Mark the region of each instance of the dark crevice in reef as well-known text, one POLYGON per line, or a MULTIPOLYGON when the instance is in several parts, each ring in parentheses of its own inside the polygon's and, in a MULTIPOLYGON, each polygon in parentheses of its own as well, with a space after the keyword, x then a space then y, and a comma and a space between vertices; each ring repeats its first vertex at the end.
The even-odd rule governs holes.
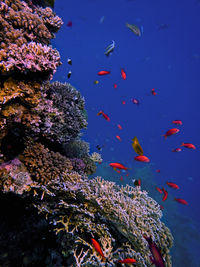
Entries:
POLYGON ((11 160, 13 159, 21 153, 22 153, 25 147, 24 143, 24 139, 25 135, 24 129, 22 125, 15 123, 17 124, 13 124, 11 128, 9 129, 7 133, 3 138, 1 142, 1 152, 5 157, 7 160, 11 160))

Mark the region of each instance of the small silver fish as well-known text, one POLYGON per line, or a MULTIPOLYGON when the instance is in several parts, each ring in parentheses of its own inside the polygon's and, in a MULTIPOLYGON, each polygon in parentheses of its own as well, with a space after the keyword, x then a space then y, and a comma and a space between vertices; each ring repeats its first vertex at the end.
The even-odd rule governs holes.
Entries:
POLYGON ((137 26, 133 24, 130 24, 126 23, 126 27, 128 28, 134 33, 138 36, 140 37, 142 33, 141 32, 140 28, 137 26))
POLYGON ((113 39, 112 42, 106 49, 104 53, 107 57, 108 55, 109 57, 110 53, 111 55, 115 47, 115 42, 113 39))

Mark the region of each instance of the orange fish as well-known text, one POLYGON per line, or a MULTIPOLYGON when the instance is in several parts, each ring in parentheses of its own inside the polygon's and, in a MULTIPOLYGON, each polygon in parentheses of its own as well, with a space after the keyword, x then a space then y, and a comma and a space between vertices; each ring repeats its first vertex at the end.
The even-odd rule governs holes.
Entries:
POLYGON ((150 162, 149 158, 143 155, 140 155, 133 158, 137 161, 144 162, 150 162))
POLYGON ((98 116, 101 115, 108 121, 110 121, 110 119, 107 114, 106 115, 103 111, 99 111, 97 114, 98 116))
POLYGON ((196 149, 196 148, 193 144, 189 143, 183 143, 180 145, 190 149, 196 149))
POLYGON ((179 198, 175 198, 174 200, 181 204, 186 205, 188 205, 188 202, 183 199, 179 198))
POLYGON ((168 196, 168 193, 163 187, 162 190, 164 194, 164 197, 163 195, 162 201, 165 201, 166 200, 168 196))
POLYGON ((165 139, 169 136, 173 135, 179 132, 180 130, 176 128, 173 128, 169 130, 163 135, 161 135, 165 137, 165 139))
POLYGON ((109 165, 113 168, 126 170, 129 169, 123 165, 124 164, 116 163, 110 163, 109 165))
POLYGON ((91 240, 93 245, 93 246, 99 255, 100 254, 105 260, 105 257, 102 250, 100 245, 96 240, 92 238, 91 240))
POLYGON ((127 264, 136 263, 136 260, 131 258, 125 258, 127 259, 119 260, 118 263, 126 263, 127 264))
POLYGON ((124 81, 126 78, 126 74, 124 70, 122 68, 121 71, 121 75, 124 81))
POLYGON ((151 91, 152 95, 154 95, 154 96, 158 94, 155 92, 155 88, 154 87, 151 91))
POLYGON ((123 99, 122 104, 126 104, 126 103, 123 99))
POLYGON ((170 182, 166 182, 166 184, 170 187, 174 188, 175 189, 179 189, 179 186, 177 184, 170 182))
POLYGON ((110 74, 110 71, 99 71, 98 74, 100 76, 110 74))
POLYGON ((162 194, 163 192, 161 188, 160 190, 160 188, 156 186, 156 190, 160 193, 162 194))
POLYGON ((178 125, 182 125, 182 121, 180 120, 173 120, 172 123, 178 125))
POLYGON ((114 86, 115 90, 117 88, 117 84, 115 82, 114 86))
POLYGON ((122 126, 119 124, 117 125, 120 130, 122 130, 122 126))
POLYGON ((120 142, 121 140, 120 136, 116 135, 116 137, 120 142))

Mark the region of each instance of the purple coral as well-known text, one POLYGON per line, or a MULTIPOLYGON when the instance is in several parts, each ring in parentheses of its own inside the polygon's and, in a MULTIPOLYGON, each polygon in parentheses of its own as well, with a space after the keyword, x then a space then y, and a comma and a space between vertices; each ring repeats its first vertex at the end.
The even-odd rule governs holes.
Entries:
POLYGON ((72 163, 73 169, 79 173, 83 173, 86 166, 82 159, 77 158, 74 158, 70 159, 71 162, 72 163))

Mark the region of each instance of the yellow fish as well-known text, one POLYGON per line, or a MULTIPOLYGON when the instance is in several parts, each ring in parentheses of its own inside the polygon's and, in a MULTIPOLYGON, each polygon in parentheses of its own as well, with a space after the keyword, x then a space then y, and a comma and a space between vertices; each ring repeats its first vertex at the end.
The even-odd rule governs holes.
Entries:
POLYGON ((96 80, 95 79, 94 84, 98 84, 99 82, 100 81, 96 80))
POLYGON ((138 36, 140 37, 141 35, 141 31, 139 27, 133 24, 130 24, 126 23, 126 27, 128 28, 134 33, 138 36))
POLYGON ((143 150, 139 143, 138 139, 136 138, 138 137, 135 137, 131 140, 133 141, 132 146, 135 152, 139 155, 143 155, 143 150))

